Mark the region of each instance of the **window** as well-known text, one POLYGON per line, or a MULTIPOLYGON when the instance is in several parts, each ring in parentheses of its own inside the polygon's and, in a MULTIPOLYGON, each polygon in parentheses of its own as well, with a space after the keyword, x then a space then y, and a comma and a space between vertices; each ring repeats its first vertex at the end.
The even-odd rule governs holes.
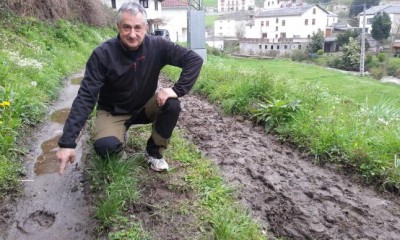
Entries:
POLYGON ((282 26, 285 26, 285 20, 282 20, 282 26))
POLYGON ((313 12, 313 14, 316 14, 316 9, 314 7, 313 12))
POLYGON ((278 26, 276 26, 275 31, 278 31, 278 26))
POLYGON ((300 50, 301 49, 301 45, 298 45, 298 49, 300 50))
POLYGON ((287 45, 284 45, 284 49, 287 49, 288 48, 287 45))
POLYGON ((260 43, 259 48, 260 49, 262 49, 262 45, 260 43))
POLYGON ((281 32, 280 35, 281 38, 284 39, 286 38, 286 32, 281 32))
POLYGON ((139 0, 139 2, 144 8, 148 8, 148 0, 139 0))
POLYGON ((307 38, 310 39, 310 35, 307 35, 307 38))
POLYGON ((372 19, 374 18, 367 18, 367 24, 370 25, 372 24, 372 19))
POLYGON ((263 28, 264 24, 264 21, 261 21, 261 25, 263 28))
POLYGON ((278 34, 277 35, 276 33, 275 38, 278 38, 278 34))
POLYGON ((268 49, 268 45, 266 45, 265 44, 264 49, 268 49))
POLYGON ((315 19, 312 19, 312 25, 315 25, 316 22, 315 19))
POLYGON ((305 25, 308 25, 308 19, 305 19, 305 25))
POLYGON ((269 26, 269 21, 266 21, 266 26, 269 26))
POLYGON ((274 48, 272 44, 270 49, 273 50, 274 48))
POLYGON ((155 3, 155 10, 159 11, 158 10, 158 1, 156 0, 155 3))
POLYGON ((279 23, 279 18, 276 18, 276 23, 279 23))
POLYGON ((262 33, 262 37, 264 38, 267 38, 267 33, 262 33))
POLYGON ((279 44, 278 46, 277 44, 277 50, 281 49, 280 48, 279 44))

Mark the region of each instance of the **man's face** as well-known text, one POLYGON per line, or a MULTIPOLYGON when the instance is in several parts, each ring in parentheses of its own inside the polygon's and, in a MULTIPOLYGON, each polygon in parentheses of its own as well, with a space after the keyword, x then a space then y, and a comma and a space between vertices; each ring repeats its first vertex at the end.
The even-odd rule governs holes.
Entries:
POLYGON ((120 23, 117 25, 121 41, 124 46, 129 50, 134 51, 138 49, 142 43, 145 35, 147 31, 147 24, 143 22, 142 14, 138 13, 136 16, 132 16, 129 12, 123 12, 122 14, 120 23))

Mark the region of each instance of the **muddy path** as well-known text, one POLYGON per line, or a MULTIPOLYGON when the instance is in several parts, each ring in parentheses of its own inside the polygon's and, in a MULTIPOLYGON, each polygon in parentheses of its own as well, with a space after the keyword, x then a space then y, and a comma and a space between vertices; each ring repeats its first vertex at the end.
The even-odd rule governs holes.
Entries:
MULTIPOLYGON (((333 170, 316 166, 311 159, 291 146, 279 142, 274 136, 265 134, 261 128, 240 117, 224 116, 219 109, 200 96, 191 94, 182 98, 182 112, 177 126, 182 129, 186 138, 196 144, 202 153, 218 165, 227 183, 237 189, 238 198, 271 237, 283 237, 287 239, 400 239, 400 206, 398 197, 383 193, 378 193, 371 188, 360 185, 349 177, 333 170)), ((57 174, 58 164, 55 160, 56 142, 62 130, 62 125, 79 85, 70 80, 82 78, 82 72, 66 79, 66 85, 59 99, 52 107, 49 115, 31 136, 26 136, 31 145, 29 154, 23 158, 26 163, 26 175, 23 180, 24 190, 22 197, 14 201, 3 202, 0 207, 0 239, 96 239, 92 233, 95 223, 91 216, 90 196, 85 196, 85 182, 83 173, 85 154, 84 144, 86 140, 84 133, 78 142, 77 165, 68 168, 68 172, 62 178, 57 174)), ((189 230, 185 227, 186 218, 161 227, 174 228, 177 234, 165 235, 156 239, 184 239, 189 230)), ((144 199, 165 199, 168 192, 158 178, 155 179, 148 194, 144 191, 144 199)), ((150 230, 155 223, 143 221, 150 230)), ((137 215, 145 219, 150 217, 145 214, 147 210, 143 210, 145 213, 137 215)), ((191 197, 180 196, 181 200, 190 201, 191 197)), ((176 193, 170 195, 178 200, 176 193)), ((166 234, 172 230, 165 229, 166 234)), ((173 215, 167 218, 176 219, 173 215)), ((134 210, 140 213, 140 209, 134 210)))
POLYGON ((91 208, 87 202, 83 186, 84 178, 81 167, 85 152, 83 147, 87 136, 83 133, 78 140, 76 164, 69 168, 63 177, 59 176, 58 171, 59 163, 56 157, 56 152, 58 147, 57 142, 62 132, 62 128, 70 107, 79 87, 79 80, 83 77, 83 72, 76 74, 65 80, 65 85, 60 93, 60 97, 50 108, 49 113, 30 135, 20 140, 29 146, 29 152, 26 156, 22 156, 26 175, 21 180, 23 184, 22 196, 15 200, 3 201, 0 210, 0 239, 20 240, 67 239, 92 239, 92 233, 95 223, 91 217, 91 208))
POLYGON ((180 128, 186 131, 185 136, 196 144, 202 153, 218 165, 227 183, 238 189, 238 197, 271 236, 289 239, 400 239, 400 206, 398 197, 383 193, 378 193, 371 188, 360 185, 346 176, 336 171, 318 166, 308 157, 289 145, 280 143, 274 136, 265 134, 262 128, 240 117, 234 117, 224 116, 219 109, 207 102, 204 98, 192 94, 182 98, 183 110, 178 123, 180 128))

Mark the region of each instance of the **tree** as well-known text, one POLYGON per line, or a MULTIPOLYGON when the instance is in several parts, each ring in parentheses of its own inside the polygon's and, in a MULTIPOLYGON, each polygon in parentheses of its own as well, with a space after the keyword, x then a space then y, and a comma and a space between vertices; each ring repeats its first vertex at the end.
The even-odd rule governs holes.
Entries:
POLYGON ((380 1, 381 0, 353 0, 353 1, 350 7, 349 13, 349 17, 356 17, 359 13, 363 12, 363 5, 365 2, 366 6, 366 10, 367 9, 371 7, 379 5, 380 1))
POLYGON ((391 26, 392 23, 389 16, 386 12, 380 12, 376 14, 372 20, 372 28, 371 33, 372 37, 382 45, 384 40, 385 40, 390 36, 391 26))
POLYGON ((307 47, 308 52, 311 53, 316 53, 318 50, 323 49, 324 45, 324 33, 322 30, 318 30, 318 32, 313 34, 311 37, 311 41, 307 47))
POLYGON ((340 48, 342 46, 349 43, 349 38, 352 37, 353 39, 357 39, 360 33, 359 32, 359 31, 349 29, 342 32, 337 35, 337 43, 340 48))
POLYGON ((341 65, 343 69, 353 71, 358 70, 360 65, 360 52, 361 48, 360 43, 359 41, 350 37, 349 39, 349 43, 345 45, 344 45, 342 49, 343 53, 341 61, 341 65))

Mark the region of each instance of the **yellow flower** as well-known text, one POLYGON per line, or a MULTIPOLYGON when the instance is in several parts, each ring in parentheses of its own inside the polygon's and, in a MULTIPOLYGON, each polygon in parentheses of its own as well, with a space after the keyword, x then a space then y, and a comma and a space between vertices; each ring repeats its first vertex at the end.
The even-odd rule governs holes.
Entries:
POLYGON ((10 102, 8 101, 4 101, 0 103, 0 107, 6 107, 10 106, 10 102))

